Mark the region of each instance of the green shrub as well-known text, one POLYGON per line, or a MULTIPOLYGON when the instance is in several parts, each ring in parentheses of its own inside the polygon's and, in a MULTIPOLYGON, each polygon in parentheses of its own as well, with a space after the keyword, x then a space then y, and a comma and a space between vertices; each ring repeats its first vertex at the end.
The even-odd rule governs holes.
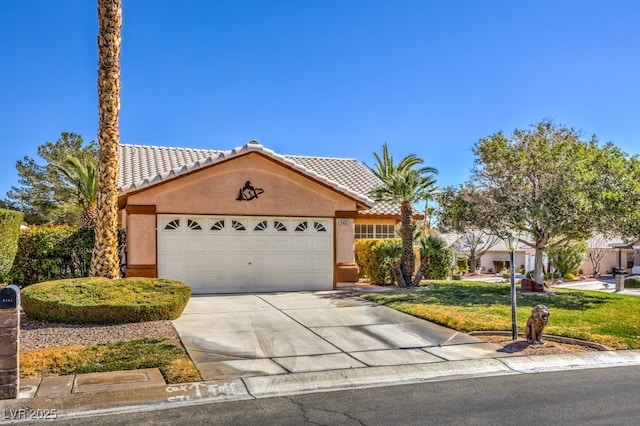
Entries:
POLYGON ((431 256, 431 261, 426 270, 424 275, 424 279, 435 280, 446 279, 450 276, 454 262, 454 254, 453 250, 449 248, 446 248, 431 256))
POLYGON ((355 241, 354 248, 355 260, 359 268, 359 272, 360 276, 369 278, 374 273, 372 272, 376 267, 376 263, 371 251, 372 248, 380 239, 357 239, 355 241))
POLYGON ((93 231, 86 229, 80 230, 76 228, 63 225, 61 226, 33 226, 28 230, 21 233, 18 242, 18 248, 13 267, 10 273, 10 278, 13 283, 23 287, 39 282, 84 276, 88 275, 94 241, 93 231))
POLYGON ((468 272, 469 270, 469 266, 468 259, 457 259, 457 269, 459 273, 463 274, 468 272))
POLYGON ((572 273, 568 273, 564 275, 563 278, 567 280, 573 280, 577 277, 572 273))
POLYGON ((452 276, 452 280, 462 280, 462 276, 459 274, 453 274, 452 276))
POLYGON ((88 324, 111 324, 174 319, 180 316, 191 295, 191 288, 182 282, 171 280, 152 278, 131 278, 111 280, 104 278, 76 278, 71 279, 45 282, 28 286, 21 293, 21 304, 26 314, 32 319, 50 322, 88 324))
MULTIPOLYGON (((355 256, 361 275, 369 279, 373 284, 382 285, 389 285, 394 284, 392 269, 392 263, 399 262, 402 251, 402 244, 401 239, 396 238, 388 239, 358 239, 355 243, 355 256)), ((447 248, 432 255, 430 263, 426 270, 424 279, 445 279, 449 277, 454 263, 454 254, 452 250, 447 248)), ((418 247, 414 247, 415 263, 417 269, 420 263, 418 247)))
POLYGON ((640 288, 640 276, 635 275, 637 276, 630 276, 625 279, 625 284, 624 282, 625 287, 632 288, 640 288))
POLYGON ((356 241, 356 260, 363 276, 367 277, 373 284, 380 285, 390 285, 394 283, 392 271, 392 263, 399 262, 402 251, 401 239, 395 238, 392 239, 361 239, 356 241))
POLYGON ((547 273, 543 274, 543 279, 546 280, 558 279, 561 278, 561 274, 558 272, 554 272, 552 273, 547 273))
POLYGON ((25 215, 21 212, 10 210, 0 209, 0 283, 6 282, 9 273, 12 267, 17 250, 20 230, 20 226, 25 215))
POLYGON ((567 274, 577 275, 579 266, 581 265, 588 251, 586 241, 572 241, 554 249, 550 249, 547 253, 550 261, 561 276, 566 277, 567 274))
MULTIPOLYGON (((95 240, 94 229, 81 229, 64 225, 57 226, 32 226, 29 230, 20 233, 17 252, 12 269, 9 274, 11 282, 23 287, 40 282, 89 276, 92 252, 95 240)), ((120 245, 124 244, 124 231, 120 229, 119 234, 120 245)))
POLYGON ((377 262, 378 267, 374 268, 374 275, 371 279, 376 283, 393 285, 395 280, 392 271, 393 265, 400 262, 402 251, 402 243, 400 239, 381 239, 378 244, 374 245, 372 248, 372 253, 377 262))

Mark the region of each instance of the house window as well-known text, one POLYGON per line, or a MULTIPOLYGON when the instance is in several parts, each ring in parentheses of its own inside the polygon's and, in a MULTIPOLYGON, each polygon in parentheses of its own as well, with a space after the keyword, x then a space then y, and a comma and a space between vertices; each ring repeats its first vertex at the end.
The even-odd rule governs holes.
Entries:
POLYGON ((380 224, 376 225, 370 224, 355 224, 355 239, 368 238, 396 238, 395 225, 387 224, 380 224))
POLYGON ((237 220, 232 220, 232 228, 237 231, 246 231, 246 228, 243 223, 237 220))
POLYGON ((202 230, 202 228, 198 222, 194 220, 190 219, 188 219, 187 224, 189 230, 202 230))
POLYGON ((627 253, 627 264, 626 268, 630 270, 634 267, 634 260, 635 256, 634 253, 627 253))
POLYGON ((267 227, 268 225, 266 220, 260 222, 254 227, 254 231, 263 231, 267 230, 267 227))
POLYGON ((318 222, 314 222, 314 227, 315 231, 320 232, 326 232, 326 228, 322 223, 318 222))
POLYGON ((167 230, 175 230, 179 229, 180 225, 180 219, 175 219, 173 220, 172 220, 166 225, 164 229, 167 230))
POLYGON ((214 231, 221 231, 224 229, 225 225, 225 221, 223 220, 218 220, 211 226, 211 230, 214 231))

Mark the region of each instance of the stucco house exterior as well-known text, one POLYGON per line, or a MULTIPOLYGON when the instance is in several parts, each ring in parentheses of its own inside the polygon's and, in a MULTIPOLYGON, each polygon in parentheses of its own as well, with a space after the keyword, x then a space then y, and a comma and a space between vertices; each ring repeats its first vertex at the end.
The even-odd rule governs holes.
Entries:
POLYGON ((358 273, 354 258, 354 237, 366 235, 392 236, 399 217, 399 207, 374 202, 367 194, 380 183, 376 176, 359 161, 352 159, 282 155, 266 148, 255 140, 229 151, 130 145, 121 145, 119 152, 119 220, 126 233, 126 276, 161 277, 181 280, 189 284, 195 293, 221 293, 320 290, 334 289, 337 283, 358 281, 358 273))

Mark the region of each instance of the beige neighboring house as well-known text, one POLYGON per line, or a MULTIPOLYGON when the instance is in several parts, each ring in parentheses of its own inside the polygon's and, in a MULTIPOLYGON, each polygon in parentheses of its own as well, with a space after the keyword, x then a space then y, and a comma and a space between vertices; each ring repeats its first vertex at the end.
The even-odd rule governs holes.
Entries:
MULTIPOLYGON (((640 240, 630 242, 620 238, 596 235, 587 241, 588 250, 595 252, 600 252, 602 256, 600 263, 600 274, 611 274, 614 268, 620 268, 630 273, 640 274, 640 240)), ((503 240, 499 240, 481 257, 480 264, 483 272, 495 272, 494 261, 508 261, 510 254, 503 240)), ((516 269, 524 267, 525 271, 533 270, 535 262, 535 250, 520 241, 514 253, 514 261, 516 269)), ((466 256, 461 246, 460 236, 452 233, 443 234, 446 244, 453 249, 457 256, 466 256)), ((587 255, 579 268, 583 275, 594 275, 593 265, 587 255)))
POLYGON ((381 182, 363 163, 353 159, 282 155, 266 148, 255 140, 246 145, 227 151, 132 145, 120 145, 119 198, 120 224, 127 231, 126 275, 177 279, 188 283, 195 293, 219 293, 324 290, 334 289, 337 283, 358 281, 358 273, 354 258, 354 238, 393 236, 399 217, 399 207, 374 202, 367 194, 381 182))

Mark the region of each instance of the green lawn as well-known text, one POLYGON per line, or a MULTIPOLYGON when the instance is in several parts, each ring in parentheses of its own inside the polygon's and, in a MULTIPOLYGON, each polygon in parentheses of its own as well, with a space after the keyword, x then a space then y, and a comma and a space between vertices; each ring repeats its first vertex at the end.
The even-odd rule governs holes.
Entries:
MULTIPOLYGON (((640 297, 629 296, 593 291, 580 291, 564 289, 554 289, 555 295, 517 296, 517 314, 519 331, 523 332, 528 318, 533 307, 538 304, 546 305, 551 313, 545 334, 569 337, 598 343, 617 349, 640 349, 640 297)), ((363 298, 421 318, 464 332, 480 330, 511 330, 511 310, 509 285, 494 283, 454 281, 428 281, 430 291, 410 292, 376 293, 362 294, 363 298)))

